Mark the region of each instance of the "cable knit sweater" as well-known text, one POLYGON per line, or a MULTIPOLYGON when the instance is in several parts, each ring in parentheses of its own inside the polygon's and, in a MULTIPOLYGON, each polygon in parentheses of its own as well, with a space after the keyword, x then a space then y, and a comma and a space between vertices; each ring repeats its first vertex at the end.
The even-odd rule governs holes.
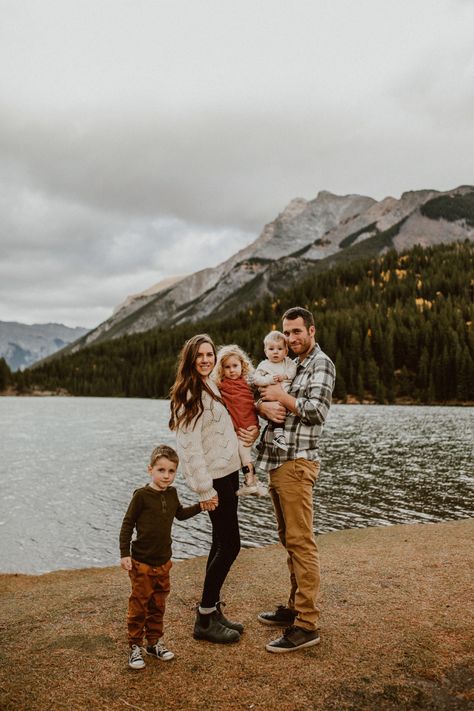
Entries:
MULTIPOLYGON (((182 426, 176 431, 177 450, 186 482, 191 489, 197 493, 200 501, 205 501, 215 496, 217 492, 213 487, 213 479, 219 479, 241 468, 241 462, 238 446, 238 441, 228 410, 219 402, 214 400, 204 391, 202 395, 203 413, 188 426, 182 426)), ((219 396, 219 391, 216 385, 209 379, 205 383, 219 396)))

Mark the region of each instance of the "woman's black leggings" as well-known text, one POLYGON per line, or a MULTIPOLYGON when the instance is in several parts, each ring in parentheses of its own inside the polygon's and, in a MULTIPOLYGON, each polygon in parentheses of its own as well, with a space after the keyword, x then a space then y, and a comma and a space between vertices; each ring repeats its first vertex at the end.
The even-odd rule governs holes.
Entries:
POLYGON ((240 550, 240 536, 237 513, 238 498, 236 492, 239 486, 239 472, 237 471, 222 478, 213 480, 213 485, 218 495, 219 505, 215 510, 209 512, 212 525, 212 543, 207 562, 201 605, 203 607, 213 607, 220 599, 221 588, 232 565, 240 550))

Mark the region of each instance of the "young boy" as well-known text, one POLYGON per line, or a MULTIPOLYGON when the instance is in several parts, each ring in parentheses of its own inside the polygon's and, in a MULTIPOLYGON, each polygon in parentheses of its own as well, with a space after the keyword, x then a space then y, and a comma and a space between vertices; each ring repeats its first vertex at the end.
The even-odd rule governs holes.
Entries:
POLYGON ((171 529, 174 518, 185 520, 199 513, 202 508, 200 503, 184 508, 179 501, 176 488, 172 486, 179 461, 177 453, 170 446, 160 445, 153 450, 147 470, 151 478, 150 483, 135 491, 122 523, 120 538, 121 567, 129 573, 132 589, 128 605, 128 616, 129 666, 133 669, 141 669, 145 667, 142 651, 143 632, 147 639, 146 653, 164 661, 173 660, 174 654, 165 647, 162 642, 165 602, 170 590, 169 572, 171 567, 171 529), (134 527, 138 533, 136 539, 131 543, 134 527))
MULTIPOLYGON (((253 384, 260 387, 280 382, 283 389, 287 391, 296 374, 296 365, 294 361, 288 357, 288 346, 284 334, 279 331, 272 331, 266 335, 264 342, 264 351, 267 358, 258 365, 252 377, 253 384)), ((269 422, 268 429, 272 431, 273 435, 272 444, 276 447, 284 451, 288 450, 283 427, 269 422)))

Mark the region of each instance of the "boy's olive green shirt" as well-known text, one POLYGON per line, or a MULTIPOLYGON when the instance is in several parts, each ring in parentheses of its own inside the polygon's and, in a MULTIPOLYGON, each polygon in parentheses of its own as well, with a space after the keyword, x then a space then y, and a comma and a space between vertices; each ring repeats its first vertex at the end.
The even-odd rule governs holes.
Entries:
POLYGON ((184 508, 179 501, 176 488, 171 486, 164 491, 158 491, 147 485, 135 491, 124 518, 120 533, 120 554, 122 558, 131 555, 135 560, 153 566, 160 566, 170 560, 172 553, 171 542, 171 531, 174 518, 185 520, 199 513, 201 509, 199 503, 184 508), (134 527, 138 533, 136 539, 131 543, 134 527))

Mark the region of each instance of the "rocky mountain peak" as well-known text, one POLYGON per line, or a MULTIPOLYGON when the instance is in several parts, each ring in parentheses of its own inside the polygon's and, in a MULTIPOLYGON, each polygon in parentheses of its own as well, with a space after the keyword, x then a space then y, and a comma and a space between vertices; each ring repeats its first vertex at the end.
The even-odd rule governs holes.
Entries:
MULTIPOLYGON (((95 341, 148 330, 159 325, 170 325, 201 319, 210 315, 220 316, 238 310, 269 293, 274 293, 304 274, 319 261, 321 269, 330 268, 333 259, 350 259, 362 254, 374 256, 389 248, 404 249, 416 244, 447 243, 460 239, 474 239, 474 231, 469 220, 456 217, 446 220, 424 214, 421 208, 437 196, 471 195, 474 203, 474 187, 464 186, 444 193, 433 190, 407 191, 398 199, 389 196, 380 201, 359 194, 337 195, 322 189, 312 201, 300 197, 291 200, 280 214, 263 228, 262 232, 255 241, 216 267, 202 270, 186 277, 156 293, 148 293, 119 311, 76 344, 74 350, 95 341)), ((463 208, 471 214, 474 210, 469 196, 463 208)))

